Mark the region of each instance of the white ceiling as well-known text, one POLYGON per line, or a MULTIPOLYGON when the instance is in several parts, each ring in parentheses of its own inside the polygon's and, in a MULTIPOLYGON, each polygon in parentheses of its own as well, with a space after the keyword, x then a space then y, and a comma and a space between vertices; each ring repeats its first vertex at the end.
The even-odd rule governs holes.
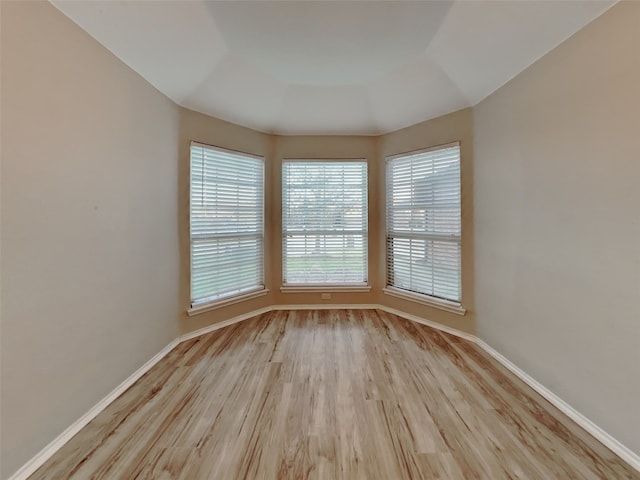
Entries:
POLYGON ((283 134, 378 134, 392 131, 478 103, 517 74, 613 5, 615 0, 490 1, 476 0, 415 1, 88 1, 51 0, 53 4, 150 83, 180 105, 263 132, 283 134))

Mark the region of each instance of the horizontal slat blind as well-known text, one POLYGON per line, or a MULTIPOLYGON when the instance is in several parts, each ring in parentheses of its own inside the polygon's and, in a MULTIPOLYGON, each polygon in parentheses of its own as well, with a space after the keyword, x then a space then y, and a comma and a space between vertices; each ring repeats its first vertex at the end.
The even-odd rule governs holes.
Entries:
POLYGON ((457 302, 461 302, 461 204, 460 181, 460 146, 456 145, 405 154, 389 158, 387 164, 387 282, 390 286, 457 302))
POLYGON ((286 160, 283 164, 283 280, 285 285, 343 285, 366 284, 367 280, 367 166, 364 160, 352 161, 286 160))
POLYGON ((191 303, 196 304, 220 299, 263 287, 263 234, 264 162, 261 158, 192 142, 191 147, 190 235, 191 239, 191 303))

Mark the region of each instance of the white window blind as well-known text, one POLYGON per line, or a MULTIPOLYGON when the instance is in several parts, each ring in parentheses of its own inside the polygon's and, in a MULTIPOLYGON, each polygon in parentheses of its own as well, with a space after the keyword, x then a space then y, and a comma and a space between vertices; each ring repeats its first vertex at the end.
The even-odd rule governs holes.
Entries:
POLYGON ((264 162, 262 158, 192 142, 191 147, 190 217, 191 267, 191 299, 192 305, 215 301, 235 295, 264 288, 263 271, 263 236, 264 162))
POLYGON ((387 193, 387 282, 389 286, 460 303, 461 299, 461 204, 460 181, 460 148, 458 144, 389 157, 387 161, 386 189, 387 193))
POLYGON ((283 285, 362 285, 367 283, 367 165, 365 160, 284 160, 283 168, 283 285))

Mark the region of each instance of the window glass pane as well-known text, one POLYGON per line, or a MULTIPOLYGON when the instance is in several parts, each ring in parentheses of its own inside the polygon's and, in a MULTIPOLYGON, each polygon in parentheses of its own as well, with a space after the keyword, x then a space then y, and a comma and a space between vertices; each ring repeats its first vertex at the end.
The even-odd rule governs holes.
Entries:
POLYGON ((283 165, 283 268, 284 284, 316 285, 363 284, 367 282, 367 170, 365 161, 285 161, 283 165))
POLYGON ((387 282, 390 286, 458 302, 461 300, 461 244, 460 147, 456 145, 394 157, 387 162, 387 282))
POLYGON ((191 152, 190 228, 191 248, 191 304, 215 300, 263 287, 263 185, 264 167, 262 158, 199 144, 192 143, 191 152))

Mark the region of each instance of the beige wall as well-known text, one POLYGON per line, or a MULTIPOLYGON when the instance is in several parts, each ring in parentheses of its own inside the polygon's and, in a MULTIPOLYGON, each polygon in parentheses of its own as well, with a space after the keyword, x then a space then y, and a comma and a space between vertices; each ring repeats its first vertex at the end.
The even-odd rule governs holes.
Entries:
POLYGON ((265 234, 265 279, 268 295, 194 316, 182 315, 181 330, 185 333, 271 305, 366 304, 382 304, 468 332, 474 333, 474 311, 472 223, 472 123, 471 109, 467 109, 380 137, 356 136, 270 136, 181 108, 180 131, 180 184, 181 286, 181 298, 185 311, 189 304, 189 249, 188 220, 189 144, 191 140, 264 156, 266 165, 265 234), (382 290, 385 285, 385 265, 384 174, 385 156, 460 140, 462 147, 463 214, 463 301, 468 313, 462 316, 383 294, 382 290), (321 292, 303 293, 282 292, 282 219, 282 160, 287 158, 361 158, 367 160, 369 177, 369 283, 372 288, 370 292, 331 292, 331 300, 321 300, 321 292))
MULTIPOLYGON (((331 292, 332 300, 321 300, 321 293, 282 293, 280 289, 282 285, 282 230, 281 215, 282 207, 281 172, 282 158, 363 158, 369 161, 370 229, 376 234, 379 227, 372 213, 379 207, 379 197, 376 187, 378 180, 375 166, 376 150, 376 137, 320 136, 278 137, 260 133, 185 109, 181 109, 180 124, 179 208, 180 212, 181 298, 185 311, 181 318, 181 331, 185 333, 271 305, 306 304, 368 304, 378 302, 375 292, 361 293, 349 293, 331 292), (195 141, 263 156, 265 157, 265 181, 266 187, 265 210, 265 284, 270 293, 252 300, 217 309, 190 317, 185 314, 189 304, 189 189, 189 143, 195 141)), ((370 256, 369 273, 374 283, 381 276, 376 273, 380 265, 370 256)), ((369 251, 376 251, 379 247, 377 240, 379 235, 370 235, 369 251)), ((376 284, 378 290, 382 287, 376 284)))
POLYGON ((189 213, 190 149, 190 142, 194 141, 265 157, 265 184, 267 197, 265 203, 265 225, 267 232, 265 236, 265 252, 272 250, 272 239, 268 234, 269 226, 273 221, 273 206, 269 199, 269 188, 274 181, 273 172, 272 137, 268 135, 195 112, 181 107, 179 124, 178 189, 180 252, 180 302, 182 310, 180 318, 180 328, 182 333, 190 332, 233 317, 245 314, 270 305, 274 303, 271 273, 274 268, 273 259, 267 254, 265 260, 265 278, 266 286, 269 290, 269 294, 254 299, 234 304, 190 317, 185 313, 190 304, 190 258, 189 213))
MULTIPOLYGON (((376 141, 374 137, 358 136, 298 136, 296 137, 274 137, 274 166, 273 175, 274 181, 271 185, 270 199, 273 205, 273 221, 271 225, 271 232, 273 247, 270 252, 274 267, 271 273, 271 281, 274 288, 274 303, 279 305, 288 304, 375 304, 375 292, 331 292, 331 300, 321 300, 321 292, 305 293, 283 293, 279 290, 282 285, 282 223, 281 219, 282 207, 282 158, 325 158, 366 159, 368 163, 369 203, 369 252, 375 252, 378 246, 375 234, 379 226, 373 214, 378 201, 378 195, 376 191, 376 174, 375 163, 376 141)), ((375 287, 376 272, 379 267, 374 257, 370 254, 368 268, 370 283, 375 287)))
POLYGON ((371 253, 377 255, 376 262, 381 266, 378 270, 379 278, 376 284, 384 286, 386 273, 384 245, 385 239, 384 181, 385 157, 400 153, 416 150, 457 141, 461 141, 462 249, 462 302, 468 313, 463 316, 384 294, 379 295, 378 303, 470 333, 475 333, 475 298, 473 278, 473 190, 472 186, 473 170, 473 132, 472 109, 462 110, 391 133, 379 138, 378 179, 379 204, 378 215, 380 249, 371 253))
POLYGON ((623 1, 474 108, 475 162, 475 276, 477 299, 477 327, 479 336, 613 436, 640 454, 640 228, 640 157, 639 153, 640 71, 640 3, 623 1))
POLYGON ((176 337, 180 312, 177 197, 178 108, 46 2, 1 2, 2 110, 2 233, 1 378, 2 478, 6 478, 176 337))

